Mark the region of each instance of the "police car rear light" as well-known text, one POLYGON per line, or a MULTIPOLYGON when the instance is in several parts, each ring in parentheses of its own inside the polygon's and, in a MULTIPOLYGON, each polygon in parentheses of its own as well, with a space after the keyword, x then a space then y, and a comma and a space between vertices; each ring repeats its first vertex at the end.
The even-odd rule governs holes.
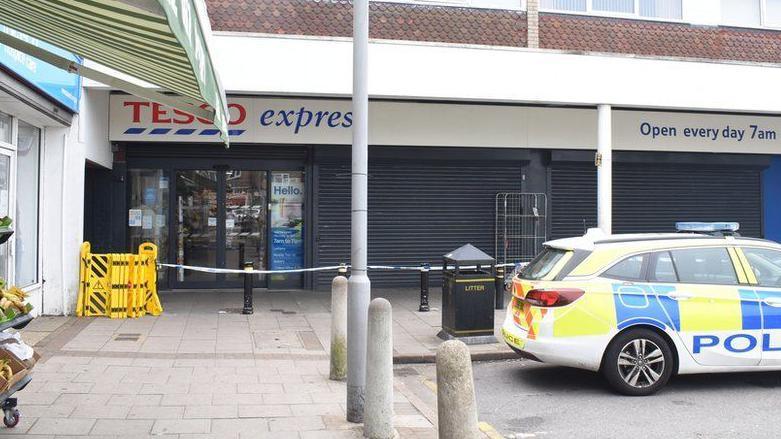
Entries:
POLYGON ((567 305, 573 302, 579 298, 585 293, 583 290, 575 288, 559 288, 555 289, 533 289, 528 292, 523 300, 534 306, 547 307, 558 307, 567 305))
POLYGON ((737 232, 741 226, 736 222, 676 222, 676 231, 681 232, 699 232, 703 233, 724 232, 737 232))

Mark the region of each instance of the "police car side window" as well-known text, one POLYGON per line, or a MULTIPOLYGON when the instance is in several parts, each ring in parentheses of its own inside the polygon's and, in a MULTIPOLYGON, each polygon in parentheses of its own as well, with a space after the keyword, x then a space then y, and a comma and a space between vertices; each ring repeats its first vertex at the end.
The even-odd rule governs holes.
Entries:
POLYGON ((726 248, 693 248, 691 249, 672 250, 671 253, 675 268, 680 282, 687 283, 726 284, 738 284, 737 277, 733 263, 726 248))
POLYGON ((620 280, 633 281, 642 281, 646 278, 644 273, 648 257, 648 254, 641 254, 628 257, 612 266, 612 267, 603 273, 603 276, 606 277, 620 280))
POLYGON ((781 251, 761 248, 741 248, 748 261, 758 281, 759 285, 770 287, 781 288, 781 251))
POLYGON ((659 282, 674 283, 678 281, 678 279, 672 259, 672 257, 669 252, 665 251, 652 254, 649 264, 649 280, 655 282, 659 282))

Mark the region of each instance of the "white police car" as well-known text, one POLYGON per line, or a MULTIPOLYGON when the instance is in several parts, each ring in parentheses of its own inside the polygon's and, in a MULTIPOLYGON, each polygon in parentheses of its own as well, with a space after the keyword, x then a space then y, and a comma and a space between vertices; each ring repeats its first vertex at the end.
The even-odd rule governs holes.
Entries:
POLYGON ((672 374, 768 370, 781 370, 781 245, 775 242, 737 236, 737 223, 678 223, 681 233, 661 234, 606 235, 595 229, 580 237, 547 242, 542 252, 513 279, 512 298, 502 330, 505 341, 522 356, 548 363, 600 371, 617 391, 631 395, 648 395, 663 387, 672 374))

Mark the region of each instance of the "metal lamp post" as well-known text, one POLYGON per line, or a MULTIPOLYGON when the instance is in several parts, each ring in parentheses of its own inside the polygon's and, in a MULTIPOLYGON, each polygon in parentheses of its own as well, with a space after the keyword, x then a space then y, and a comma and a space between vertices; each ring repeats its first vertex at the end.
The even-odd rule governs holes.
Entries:
POLYGON ((347 363, 347 421, 358 423, 363 422, 366 368, 368 310, 370 301, 370 282, 367 271, 367 266, 368 164, 368 87, 367 82, 368 70, 369 0, 353 0, 353 85, 352 108, 353 114, 352 137, 351 220, 351 275, 348 282, 347 363))

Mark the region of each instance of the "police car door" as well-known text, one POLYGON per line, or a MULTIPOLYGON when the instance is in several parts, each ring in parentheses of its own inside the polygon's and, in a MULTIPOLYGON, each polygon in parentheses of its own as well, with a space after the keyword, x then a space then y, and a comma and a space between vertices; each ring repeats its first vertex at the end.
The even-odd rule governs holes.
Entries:
POLYGON ((747 366, 760 364, 761 350, 756 342, 761 336, 761 329, 750 323, 747 327, 742 310, 744 305, 739 292, 740 284, 747 280, 734 250, 723 247, 693 247, 657 253, 649 278, 658 280, 661 276, 655 275, 674 268, 676 282, 654 285, 657 294, 675 302, 678 315, 678 336, 698 364, 712 366, 747 366))
POLYGON ((741 296, 748 297, 755 297, 758 301, 758 306, 761 310, 761 322, 763 331, 762 338, 757 342, 762 351, 762 360, 760 364, 764 366, 781 366, 781 250, 756 247, 744 247, 738 250, 738 254, 745 267, 751 286, 740 289, 741 296))

